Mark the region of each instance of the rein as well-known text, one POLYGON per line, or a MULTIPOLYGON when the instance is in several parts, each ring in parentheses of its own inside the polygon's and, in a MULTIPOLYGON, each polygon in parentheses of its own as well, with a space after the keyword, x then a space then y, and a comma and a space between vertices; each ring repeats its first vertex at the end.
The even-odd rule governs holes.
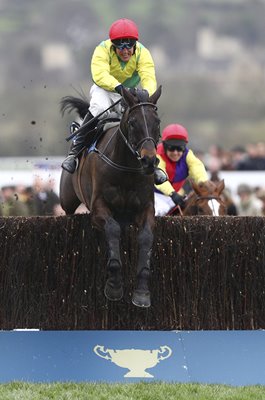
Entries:
POLYGON ((78 133, 82 131, 89 126, 101 116, 111 109, 111 108, 115 107, 118 103, 120 103, 122 99, 121 98, 118 100, 109 107, 99 114, 88 121, 84 124, 82 125, 76 130, 68 137, 67 136, 66 141, 69 141, 75 137, 78 133))
POLYGON ((197 196, 195 200, 196 202, 200 200, 212 200, 216 199, 214 200, 219 200, 220 202, 222 201, 220 197, 221 196, 206 195, 207 196, 199 195, 195 195, 197 196))
MULTIPOLYGON (((136 158, 140 162, 141 157, 139 151, 138 152, 139 147, 142 147, 143 143, 149 140, 153 142, 156 147, 156 142, 148 133, 148 128, 143 109, 142 110, 143 115, 145 122, 147 136, 139 141, 136 146, 136 151, 132 146, 124 134, 120 126, 114 133, 110 139, 102 152, 97 148, 94 149, 94 152, 98 154, 102 160, 112 167, 121 171, 138 173, 143 171, 143 167, 130 167, 118 164, 113 161, 108 157, 104 153, 110 142, 114 136, 116 134, 119 132, 121 136, 127 147, 136 158)), ((157 106, 152 103, 148 102, 145 102, 134 105, 128 111, 128 117, 132 111, 139 107, 148 106, 152 106, 157 111, 157 106)))
POLYGON ((134 167, 129 167, 121 165, 116 163, 106 156, 106 155, 96 148, 95 147, 94 152, 99 155, 101 159, 114 168, 120 170, 120 171, 131 172, 135 172, 137 173, 142 171, 143 169, 143 167, 138 167, 140 168, 134 167))

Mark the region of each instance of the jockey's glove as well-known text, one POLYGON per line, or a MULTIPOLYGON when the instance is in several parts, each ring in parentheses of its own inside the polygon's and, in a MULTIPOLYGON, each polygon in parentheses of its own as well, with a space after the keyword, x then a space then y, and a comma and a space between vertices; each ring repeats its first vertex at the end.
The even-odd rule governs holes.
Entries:
POLYGON ((126 88, 121 84, 120 84, 115 87, 115 91, 121 95, 122 95, 122 90, 126 88))
POLYGON ((137 89, 135 88, 127 88, 121 84, 120 84, 115 87, 115 91, 121 95, 122 95, 122 90, 126 90, 130 92, 131 94, 135 96, 136 94, 137 89))
POLYGON ((178 205, 182 208, 184 208, 185 204, 184 198, 176 192, 173 192, 170 197, 172 198, 173 202, 177 205, 178 205))

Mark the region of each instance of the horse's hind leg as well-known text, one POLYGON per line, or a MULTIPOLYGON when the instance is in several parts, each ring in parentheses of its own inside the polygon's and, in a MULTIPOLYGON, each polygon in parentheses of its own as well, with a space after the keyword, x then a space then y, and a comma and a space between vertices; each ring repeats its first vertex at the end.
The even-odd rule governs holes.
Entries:
POLYGON ((81 203, 78 197, 76 196, 72 181, 72 175, 67 172, 68 171, 63 170, 62 173, 60 181, 60 200, 61 206, 67 215, 75 214, 74 213, 75 211, 81 203))
POLYGON ((104 294, 109 300, 116 301, 120 300, 123 296, 123 285, 121 271, 120 245, 120 235, 121 229, 119 223, 110 217, 106 220, 105 227, 105 232, 108 245, 109 249, 109 255, 107 267, 108 274, 108 278, 105 285, 104 294))
POLYGON ((139 251, 139 255, 137 271, 137 282, 136 287, 133 293, 132 302, 135 306, 147 308, 151 306, 150 292, 149 290, 150 268, 150 262, 152 249, 153 239, 153 234, 148 223, 147 223, 140 232, 138 238, 139 251))

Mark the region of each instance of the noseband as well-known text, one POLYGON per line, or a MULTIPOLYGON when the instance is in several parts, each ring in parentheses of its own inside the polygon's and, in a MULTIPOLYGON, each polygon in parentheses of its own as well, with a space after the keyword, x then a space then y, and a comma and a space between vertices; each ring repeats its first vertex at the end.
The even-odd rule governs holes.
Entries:
POLYGON ((213 208, 214 210, 214 205, 213 200, 215 200, 219 203, 219 207, 223 205, 223 202, 221 198, 219 197, 221 196, 209 195, 204 195, 206 196, 201 195, 197 195, 195 202, 196 203, 200 200, 208 200, 212 201, 212 205, 213 209, 210 207, 212 209, 213 215, 214 213, 213 208))
POLYGON ((200 200, 214 200, 214 199, 219 201, 222 202, 222 201, 220 197, 221 196, 214 196, 210 195, 204 196, 200 195, 199 197, 197 194, 196 202, 200 200))

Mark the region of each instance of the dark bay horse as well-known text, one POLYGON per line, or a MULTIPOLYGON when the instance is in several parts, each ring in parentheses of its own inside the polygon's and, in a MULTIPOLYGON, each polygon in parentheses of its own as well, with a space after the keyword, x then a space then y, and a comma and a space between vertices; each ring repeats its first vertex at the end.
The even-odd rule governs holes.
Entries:
MULTIPOLYGON (((107 266, 108 277, 105 286, 104 293, 109 300, 116 301, 122 299, 123 293, 122 264, 121 260, 120 247, 121 234, 123 226, 133 223, 137 225, 138 239, 138 262, 136 268, 137 276, 132 298, 133 304, 140 307, 149 307, 151 304, 149 287, 150 267, 150 260, 153 241, 153 232, 155 223, 154 206, 154 170, 157 164, 156 148, 160 135, 160 120, 158 116, 156 104, 161 94, 161 85, 151 97, 144 91, 136 91, 135 95, 126 90, 123 91, 123 100, 127 105, 118 126, 109 128, 95 145, 93 151, 84 151, 81 157, 77 171, 72 175, 63 170, 60 185, 60 196, 61 206, 68 215, 74 213, 80 203, 84 203, 91 213, 91 220, 93 225, 105 233, 109 251, 107 266)), ((63 109, 76 109, 82 118, 82 110, 88 109, 89 104, 79 98, 69 97, 62 100, 63 109)))
POLYGON ((202 215, 208 215, 217 216, 226 215, 226 208, 225 203, 222 197, 222 193, 225 187, 224 180, 216 183, 211 180, 197 184, 190 180, 192 191, 188 195, 185 201, 185 206, 183 210, 179 211, 178 207, 174 207, 173 209, 169 211, 168 215, 173 215, 182 214, 183 216, 202 215))

